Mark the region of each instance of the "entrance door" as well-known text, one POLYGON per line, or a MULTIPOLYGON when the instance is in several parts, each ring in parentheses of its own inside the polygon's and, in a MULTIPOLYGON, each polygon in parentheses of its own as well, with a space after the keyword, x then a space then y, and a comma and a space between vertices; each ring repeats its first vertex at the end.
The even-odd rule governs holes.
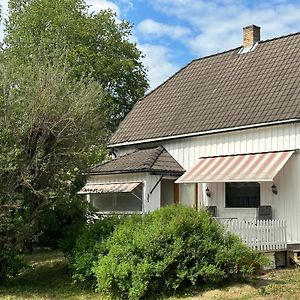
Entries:
POLYGON ((170 205, 174 203, 175 191, 175 184, 173 179, 162 179, 161 184, 161 195, 160 206, 162 207, 168 205, 170 205))

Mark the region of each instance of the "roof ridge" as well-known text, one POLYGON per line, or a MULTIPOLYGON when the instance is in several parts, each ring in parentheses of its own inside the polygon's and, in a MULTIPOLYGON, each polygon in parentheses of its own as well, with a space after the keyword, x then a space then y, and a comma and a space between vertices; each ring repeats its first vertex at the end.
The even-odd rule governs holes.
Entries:
MULTIPOLYGON (((157 160, 161 154, 165 149, 163 146, 159 146, 155 148, 154 148, 156 152, 158 152, 155 158, 154 159, 150 159, 148 158, 145 162, 145 166, 146 166, 150 169, 152 168, 157 160)), ((150 147, 149 149, 151 149, 150 147)))
POLYGON ((298 31, 296 32, 285 35, 282 35, 277 37, 269 38, 271 39, 262 40, 258 42, 259 44, 262 43, 270 42, 276 40, 286 38, 293 36, 298 35, 300 34, 300 31, 298 31))
MULTIPOLYGON (((196 58, 187 63, 186 65, 181 68, 180 69, 165 80, 159 85, 152 90, 147 94, 146 94, 137 101, 137 102, 141 101, 160 87, 162 86, 175 76, 180 72, 186 68, 194 62, 202 60, 227 53, 236 50, 238 50, 244 46, 239 46, 230 49, 218 52, 212 54, 206 55, 202 57, 196 58)), ((272 41, 288 37, 300 34, 300 30, 299 32, 292 33, 285 35, 264 40, 259 41, 258 44, 272 41)))
POLYGON ((126 153, 126 154, 119 156, 116 157, 116 158, 108 160, 93 166, 89 167, 89 169, 93 169, 98 167, 103 166, 115 160, 121 159, 122 158, 131 154, 140 151, 138 150, 134 150, 136 151, 126 153))
POLYGON ((92 168, 85 174, 114 174, 144 172, 164 172, 178 174, 182 174, 184 170, 180 164, 166 151, 164 147, 160 146, 155 146, 157 147, 140 149, 122 156, 118 157, 120 159, 115 159, 108 162, 105 166, 101 165, 97 168, 92 168), (168 154, 170 158, 166 163, 163 162, 159 164, 157 168, 154 167, 156 163, 162 153, 168 154), (139 154, 135 154, 139 152, 139 154))
MULTIPOLYGON (((222 66, 228 69, 226 74, 230 74, 242 73, 242 67, 249 67, 251 57, 238 55, 238 50, 241 46, 236 48, 194 59, 145 96, 138 100, 136 104, 135 109, 131 110, 118 129, 110 139, 108 146, 126 144, 130 145, 134 141, 141 140, 152 141, 153 138, 157 139, 163 137, 180 135, 188 133, 200 132, 244 126, 251 126, 274 122, 278 120, 288 120, 295 119, 295 115, 300 116, 292 107, 287 112, 283 113, 281 109, 283 101, 287 101, 287 97, 279 101, 272 96, 276 101, 277 109, 272 115, 266 116, 266 107, 258 106, 259 112, 263 112, 258 117, 238 118, 236 114, 213 114, 216 116, 222 118, 223 122, 216 124, 194 121, 189 128, 185 122, 182 126, 173 118, 168 122, 164 121, 162 125, 158 131, 155 121, 151 123, 146 116, 140 117, 136 114, 145 112, 147 108, 142 101, 146 98, 146 102, 150 98, 151 107, 155 108, 154 104, 160 105, 165 109, 164 113, 156 112, 161 116, 167 117, 166 105, 171 105, 170 101, 174 98, 177 104, 182 103, 176 94, 178 91, 175 83, 180 83, 181 91, 180 95, 186 100, 187 93, 196 101, 200 100, 198 96, 190 93, 187 86, 189 84, 193 84, 199 94, 212 101, 209 107, 214 108, 220 106, 220 103, 208 93, 202 90, 199 82, 195 79, 200 74, 205 81, 205 73, 208 65, 212 67, 208 70, 213 74, 220 74, 223 72, 216 73, 222 66), (130 129, 130 125, 131 120, 143 120, 149 127, 144 125, 137 135, 130 129), (158 97, 163 97, 167 104, 162 104, 158 97), (231 117, 230 122, 225 121, 225 115, 231 117), (185 80, 187 85, 180 81, 185 80), (171 128, 173 124, 177 129, 171 128), (189 75, 195 76, 190 79, 189 75)), ((300 32, 295 32, 289 34, 275 37, 265 40, 260 41, 258 46, 262 51, 254 51, 252 56, 260 62, 261 57, 268 60, 272 57, 279 59, 280 55, 286 55, 283 59, 287 59, 289 54, 294 59, 299 59, 299 54, 297 51, 289 52, 288 48, 297 46, 299 42, 300 32), (264 51, 265 47, 273 49, 278 48, 281 53, 264 51)), ((279 73, 273 68, 264 68, 262 63, 255 65, 251 65, 251 71, 255 68, 266 73, 276 75, 279 79, 279 73)), ((270 89, 266 91, 266 83, 259 77, 253 77, 252 81, 257 81, 261 88, 260 93, 267 93, 268 98, 273 93, 270 89)), ((248 89, 244 88, 242 93, 254 102, 258 102, 257 98, 250 95, 248 89)), ((213 77, 210 77, 207 83, 208 92, 211 92, 213 88, 213 77)), ((241 85, 243 80, 249 81, 243 77, 239 78, 232 76, 232 80, 241 85)), ((223 80, 218 91, 225 91, 229 95, 229 90, 224 88, 226 84, 223 80)), ((236 106, 238 101, 231 101, 232 107, 240 112, 240 107, 236 106)), ((291 76, 284 73, 281 80, 288 80, 291 76)), ((171 110, 181 116, 181 112, 175 108, 171 110)), ((190 105, 185 111, 191 110, 193 105, 190 105)), ((288 62, 288 67, 292 68, 292 63, 288 62)), ((234 85, 234 92, 238 92, 234 85)), ((296 65, 300 65, 299 60, 298 61, 296 65)), ((270 109, 270 102, 267 108, 270 109)), ((279 65, 280 69, 284 65, 279 65)), ((272 84, 276 84, 273 79, 272 84)), ((148 163, 153 162, 150 159, 148 163)), ((295 80, 297 83, 300 79, 295 80)))

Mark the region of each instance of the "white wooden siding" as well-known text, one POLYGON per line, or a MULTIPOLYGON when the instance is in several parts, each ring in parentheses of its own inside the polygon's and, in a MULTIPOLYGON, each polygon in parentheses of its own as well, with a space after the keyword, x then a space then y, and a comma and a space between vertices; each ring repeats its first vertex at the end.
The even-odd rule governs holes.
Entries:
POLYGON ((280 125, 274 126, 257 128, 211 135, 165 141, 164 140, 163 145, 176 160, 187 170, 193 167, 199 157, 203 157, 246 153, 250 153, 285 150, 298 149, 300 148, 300 123, 293 123, 291 124, 280 125))
MULTIPOLYGON (((200 157, 204 157, 237 154, 300 149, 300 123, 287 124, 257 128, 210 135, 163 141, 162 144, 177 161, 187 170, 193 167, 200 157)), ((278 195, 274 195, 271 190, 272 183, 261 183, 261 205, 271 205, 273 209, 273 218, 286 220, 287 224, 287 237, 288 243, 300 243, 300 153, 295 153, 275 179, 274 182, 277 186, 278 190, 278 195)), ((225 208, 225 196, 224 183, 213 183, 209 185, 213 197, 207 198, 205 194, 205 185, 199 184, 199 206, 216 205, 218 210, 218 216, 225 217, 235 217, 248 220, 256 218, 256 210, 251 208, 225 208)), ((135 150, 134 146, 119 148, 119 154, 124 154, 135 150)), ((152 200, 154 204, 149 204, 147 209, 157 208, 159 197, 153 195, 152 200)), ((152 180, 150 186, 155 184, 152 180)))
MULTIPOLYGON (((276 195, 272 193, 272 182, 260 182, 261 194, 261 205, 271 205, 272 209, 273 219, 279 219, 286 220, 287 224, 287 241, 290 243, 300 243, 300 153, 295 152, 287 163, 274 179, 274 184, 277 186, 278 194, 276 195)), ((217 213, 218 217, 231 218, 235 218, 247 220, 252 220, 256 218, 256 208, 225 208, 225 183, 211 183, 209 184, 204 184, 202 188, 204 191, 207 186, 210 190, 212 195, 209 199, 204 192, 200 193, 200 205, 204 207, 208 205, 217 206, 217 213)))
MULTIPOLYGON (((160 143, 156 141, 156 145, 163 145, 176 160, 187 170, 191 168, 199 157, 206 157, 211 156, 261 152, 300 149, 300 123, 292 123, 288 124, 269 126, 221 133, 202 136, 190 137, 164 141, 160 143)), ((119 147, 116 152, 118 156, 120 156, 133 151, 142 145, 119 147)))

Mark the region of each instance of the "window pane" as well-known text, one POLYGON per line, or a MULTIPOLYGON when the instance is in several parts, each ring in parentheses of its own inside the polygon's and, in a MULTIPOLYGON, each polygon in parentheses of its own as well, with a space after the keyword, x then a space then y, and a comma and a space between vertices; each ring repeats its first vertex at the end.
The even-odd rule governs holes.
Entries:
POLYGON ((115 211, 141 211, 142 209, 142 201, 140 200, 130 193, 123 193, 120 195, 121 194, 116 194, 117 196, 115 204, 115 211))
POLYGON ((137 187, 133 192, 135 195, 131 193, 119 193, 97 194, 91 194, 91 204, 100 211, 107 212, 117 212, 138 211, 142 210, 142 196, 142 188, 137 187), (136 198, 139 197, 140 199, 136 198))
POLYGON ((114 209, 114 194, 91 194, 91 204, 100 211, 113 211, 114 209))
POLYGON ((254 208, 259 206, 260 204, 260 184, 256 182, 238 182, 236 183, 226 183, 225 187, 226 189, 226 207, 243 207, 254 208))

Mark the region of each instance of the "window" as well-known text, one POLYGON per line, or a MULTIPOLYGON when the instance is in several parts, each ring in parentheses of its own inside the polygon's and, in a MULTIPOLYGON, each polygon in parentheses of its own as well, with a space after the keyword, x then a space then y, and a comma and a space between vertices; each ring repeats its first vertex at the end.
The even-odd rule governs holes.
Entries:
POLYGON ((260 184, 256 182, 238 182, 234 183, 226 183, 225 186, 226 207, 239 208, 255 208, 259 206, 260 204, 260 184))
POLYGON ((125 212, 138 211, 142 211, 142 187, 140 186, 134 189, 132 193, 121 193, 91 194, 91 201, 92 205, 100 211, 105 212, 125 212))

